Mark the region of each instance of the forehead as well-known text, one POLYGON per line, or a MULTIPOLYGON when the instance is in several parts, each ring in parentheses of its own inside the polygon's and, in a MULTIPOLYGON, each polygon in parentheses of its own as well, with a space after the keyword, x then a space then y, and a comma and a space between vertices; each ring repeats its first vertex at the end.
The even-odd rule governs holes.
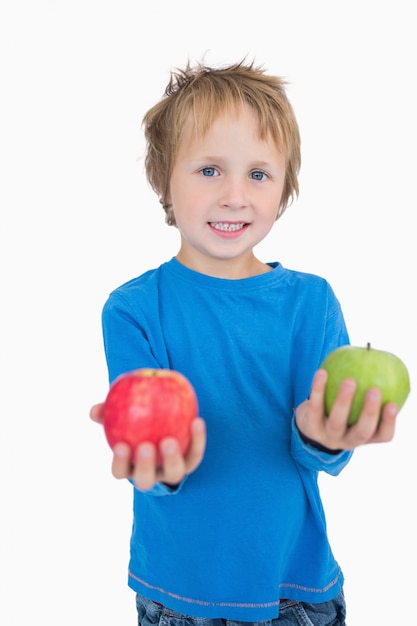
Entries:
POLYGON ((239 164, 245 167, 257 165, 272 168, 278 164, 280 168, 286 163, 287 157, 286 151, 279 146, 270 134, 263 138, 260 132, 258 119, 254 111, 249 107, 244 107, 236 112, 224 111, 215 118, 211 126, 204 131, 198 128, 195 117, 191 114, 187 117, 181 138, 178 143, 175 158, 175 163, 198 163, 203 160, 230 161, 237 167, 239 164))
POLYGON ((256 110, 250 105, 246 103, 232 102, 225 105, 219 105, 212 107, 208 110, 203 102, 200 107, 196 106, 185 115, 178 138, 180 144, 185 140, 189 141, 193 139, 197 140, 202 139, 217 125, 217 122, 230 123, 235 126, 241 124, 243 130, 253 132, 261 141, 273 141, 281 150, 282 146, 281 135, 278 126, 270 128, 266 123, 262 125, 260 116, 256 110))

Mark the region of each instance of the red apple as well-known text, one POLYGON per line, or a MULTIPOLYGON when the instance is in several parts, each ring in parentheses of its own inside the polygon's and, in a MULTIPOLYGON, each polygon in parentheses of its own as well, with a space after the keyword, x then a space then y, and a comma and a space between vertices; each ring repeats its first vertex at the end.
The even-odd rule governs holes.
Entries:
MULTIPOLYGON (((112 450, 116 443, 125 442, 131 447, 133 455, 138 445, 143 442, 151 442, 157 446, 164 437, 173 437, 177 439, 183 454, 187 452, 190 442, 190 424, 198 414, 198 404, 195 391, 189 380, 182 374, 174 370, 146 368, 129 372, 118 377, 111 385, 104 403, 103 416, 103 424, 107 440, 112 450)), ((159 465, 162 459, 157 451, 157 461, 159 465)))

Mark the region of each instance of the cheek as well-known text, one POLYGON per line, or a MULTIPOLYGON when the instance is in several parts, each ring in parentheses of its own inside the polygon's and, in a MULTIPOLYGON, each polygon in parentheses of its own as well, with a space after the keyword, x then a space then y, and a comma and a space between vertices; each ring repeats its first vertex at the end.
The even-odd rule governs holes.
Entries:
POLYGON ((268 203, 268 208, 264 207, 266 209, 262 213, 263 221, 266 223, 274 223, 278 219, 279 211, 279 199, 274 199, 268 203))
POLYGON ((192 184, 187 183, 182 187, 172 190, 170 194, 171 202, 176 210, 186 214, 188 213, 195 214, 204 203, 205 197, 203 193, 201 193, 201 189, 194 188, 192 184))

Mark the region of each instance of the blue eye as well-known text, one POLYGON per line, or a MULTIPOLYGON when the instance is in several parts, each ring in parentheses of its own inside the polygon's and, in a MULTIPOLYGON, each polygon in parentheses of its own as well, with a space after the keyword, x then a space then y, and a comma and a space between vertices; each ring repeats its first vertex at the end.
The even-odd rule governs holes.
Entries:
POLYGON ((217 174, 217 170, 213 167, 206 167, 202 169, 201 172, 204 176, 211 177, 216 176, 217 174))
POLYGON ((250 177, 254 180, 259 181, 261 181, 265 179, 266 175, 264 172, 260 171, 254 171, 250 173, 250 177))

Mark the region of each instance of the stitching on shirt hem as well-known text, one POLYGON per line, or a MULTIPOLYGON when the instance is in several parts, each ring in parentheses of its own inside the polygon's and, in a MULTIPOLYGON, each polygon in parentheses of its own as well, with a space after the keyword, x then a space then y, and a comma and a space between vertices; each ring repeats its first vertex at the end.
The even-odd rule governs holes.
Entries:
MULTIPOLYGON (((242 608, 265 608, 277 606, 280 604, 280 600, 264 603, 247 603, 225 602, 210 602, 202 600, 197 600, 186 597, 167 591, 160 587, 151 584, 136 576, 129 570, 129 576, 147 588, 155 590, 175 599, 192 604, 207 606, 239 607, 242 608)), ((323 588, 315 588, 289 583, 282 583, 279 585, 279 589, 286 588, 301 590, 306 592, 323 593, 335 585, 338 581, 342 572, 340 569, 337 575, 328 585, 323 588)))
POLYGON ((332 587, 336 584, 340 578, 341 574, 341 570, 340 569, 337 575, 328 585, 323 588, 317 588, 307 587, 300 585, 288 583, 281 583, 278 588, 283 588, 283 587, 287 588, 296 589, 308 592, 321 593, 328 591, 332 587))
POLYGON ((256 604, 258 603, 247 603, 225 602, 210 602, 202 600, 196 600, 178 595, 167 591, 160 587, 152 585, 134 575, 130 570, 128 575, 130 576, 144 586, 150 589, 158 591, 178 600, 192 604, 207 606, 239 607, 242 608, 264 608, 277 606, 281 603, 279 600, 272 602, 256 604))

